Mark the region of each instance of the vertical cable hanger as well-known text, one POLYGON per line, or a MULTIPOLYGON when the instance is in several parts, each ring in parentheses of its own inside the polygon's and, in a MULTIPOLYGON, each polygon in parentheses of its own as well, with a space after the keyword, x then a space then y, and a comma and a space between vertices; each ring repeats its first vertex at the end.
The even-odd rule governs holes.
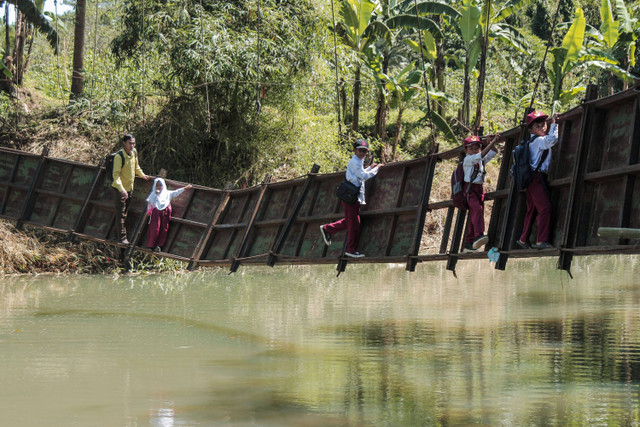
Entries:
POLYGON ((538 88, 548 52, 552 44, 554 30, 555 30, 558 15, 562 0, 558 0, 558 2, 553 20, 552 26, 548 42, 545 51, 538 74, 534 88, 532 94, 531 103, 530 101, 529 109, 531 109, 534 103, 536 92, 538 88))
POLYGON ((260 29, 261 19, 261 10, 260 6, 261 4, 261 0, 257 1, 257 29, 256 46, 257 64, 257 68, 256 72, 257 76, 256 81, 256 106, 258 117, 261 111, 260 94, 260 35, 261 27, 260 29))
POLYGON ((340 102, 339 76, 339 66, 337 52, 337 44, 336 25, 334 9, 334 0, 331 0, 332 21, 334 44, 334 51, 335 73, 336 79, 335 83, 336 91, 336 102, 337 114, 338 134, 339 138, 342 134, 341 125, 340 102))
POLYGON ((146 114, 145 110, 146 104, 145 81, 146 77, 146 60, 145 27, 145 4, 144 0, 141 0, 142 8, 141 7, 142 21, 141 37, 142 53, 142 79, 141 83, 142 103, 142 119, 143 127, 146 123, 146 114))
POLYGON ((99 9, 99 1, 101 0, 96 0, 95 20, 94 29, 94 45, 93 49, 92 70, 92 78, 91 95, 94 96, 95 86, 96 81, 95 70, 96 57, 97 45, 98 21, 99 9))
POLYGON ((206 53, 205 49, 204 26, 203 22, 204 18, 204 10, 202 0, 199 0, 200 6, 200 15, 201 37, 202 52, 203 70, 203 76, 205 88, 205 93, 207 113, 207 127, 206 132, 210 134, 211 128, 211 117, 209 96, 208 83, 207 72, 206 53))
POLYGON ((423 73, 423 79, 425 87, 427 100, 427 113, 429 117, 429 121, 431 129, 431 136, 432 142, 429 151, 433 152, 435 148, 436 144, 434 132, 434 126, 432 118, 432 114, 430 97, 428 83, 426 75, 425 59, 424 57, 423 48, 422 31, 420 23, 417 0, 414 0, 415 13, 418 26, 418 31, 420 51, 423 73))

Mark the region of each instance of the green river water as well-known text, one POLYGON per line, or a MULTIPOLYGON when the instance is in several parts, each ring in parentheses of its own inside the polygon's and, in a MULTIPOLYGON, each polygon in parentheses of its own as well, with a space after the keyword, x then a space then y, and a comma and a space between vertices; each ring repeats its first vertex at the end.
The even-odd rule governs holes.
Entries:
POLYGON ((403 265, 352 265, 338 278, 334 266, 243 267, 236 273, 213 269, 178 275, 85 276, 5 276, 0 278, 0 426, 397 426, 476 425, 502 426, 585 425, 640 426, 640 259, 636 256, 577 257, 572 268, 573 280, 556 268, 556 259, 510 260, 506 271, 496 271, 487 260, 459 261, 456 279, 442 262, 419 264, 415 273, 406 272, 403 265))

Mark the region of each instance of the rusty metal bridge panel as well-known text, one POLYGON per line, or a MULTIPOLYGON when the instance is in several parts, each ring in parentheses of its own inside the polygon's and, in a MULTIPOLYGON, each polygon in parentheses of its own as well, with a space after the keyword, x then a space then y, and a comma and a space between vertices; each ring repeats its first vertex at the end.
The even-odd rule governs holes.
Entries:
MULTIPOLYGON (((331 247, 324 246, 318 226, 343 218, 343 210, 334 190, 344 178, 344 173, 319 174, 317 165, 304 177, 281 182, 266 180, 261 185, 241 190, 220 190, 196 185, 172 201, 173 213, 167 242, 159 256, 187 261, 191 265, 230 265, 233 272, 242 264, 311 263, 337 263, 338 271, 344 271, 347 262, 404 262, 411 271, 419 261, 447 260, 447 268, 454 270, 458 259, 486 257, 486 253, 460 254, 467 212, 455 210, 450 199, 430 200, 433 178, 449 180, 448 176, 437 175, 439 162, 455 161, 461 151, 459 147, 415 160, 384 165, 376 177, 367 182, 367 204, 361 207, 362 229, 359 248, 368 257, 356 260, 343 258, 346 232, 334 234, 331 247), (446 209, 447 213, 439 248, 433 253, 420 253, 420 244, 426 219, 437 209, 446 209)), ((502 132, 505 142, 499 176, 494 189, 485 195, 485 206, 492 209, 486 232, 489 237, 487 248, 496 247, 501 254, 495 268, 504 270, 508 257, 559 256, 558 267, 569 271, 573 255, 597 253, 640 253, 633 240, 597 237, 599 227, 640 228, 640 193, 638 153, 640 149, 640 91, 635 88, 597 100, 592 89, 579 107, 563 114, 549 174, 549 189, 553 207, 552 224, 554 250, 515 250, 514 243, 521 231, 525 208, 524 195, 514 189, 510 174, 513 150, 524 135, 524 128, 518 127, 502 132)), ((129 245, 120 245, 115 240, 114 193, 101 165, 88 165, 10 149, 0 148, 0 218, 16 221, 18 227, 27 224, 79 237, 121 246, 127 259, 134 250, 146 251, 147 217, 145 200, 153 182, 137 179, 127 221, 129 245)), ((169 189, 184 187, 185 183, 166 180, 169 189)))

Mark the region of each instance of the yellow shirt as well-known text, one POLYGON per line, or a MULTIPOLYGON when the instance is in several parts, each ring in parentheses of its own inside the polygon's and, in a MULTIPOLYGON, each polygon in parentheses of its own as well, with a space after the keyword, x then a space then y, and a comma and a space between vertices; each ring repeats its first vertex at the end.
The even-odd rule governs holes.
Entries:
POLYGON ((137 153, 134 148, 130 156, 125 150, 121 150, 124 157, 124 164, 122 164, 122 159, 119 154, 115 156, 113 164, 113 182, 112 186, 121 192, 125 189, 128 192, 132 192, 134 188, 134 181, 135 175, 142 177, 146 176, 138 164, 137 153))

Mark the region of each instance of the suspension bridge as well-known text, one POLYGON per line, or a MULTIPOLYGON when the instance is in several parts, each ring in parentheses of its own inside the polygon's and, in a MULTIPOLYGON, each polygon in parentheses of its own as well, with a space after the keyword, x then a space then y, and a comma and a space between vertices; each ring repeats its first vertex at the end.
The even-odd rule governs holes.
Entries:
MULTIPOLYGON (((441 163, 458 159, 461 148, 440 152, 437 146, 426 157, 385 165, 367 187, 367 204, 361 208, 362 230, 359 248, 366 258, 354 259, 344 258, 345 233, 335 235, 333 246, 324 246, 318 226, 342 218, 342 206, 333 193, 345 173, 320 174, 316 164, 305 177, 275 183, 268 177, 259 185, 244 189, 218 189, 195 185, 172 201, 173 212, 167 244, 154 255, 188 262, 190 269, 199 266, 228 266, 235 272, 241 265, 312 264, 336 263, 339 275, 349 263, 404 263, 410 272, 421 262, 446 261, 448 269, 454 271, 459 260, 487 257, 486 249, 496 248, 499 255, 494 268, 504 270, 510 257, 558 257, 558 267, 569 272, 574 256, 597 254, 640 253, 635 234, 618 229, 640 229, 640 191, 638 154, 640 149, 640 88, 635 87, 608 97, 597 99, 597 87, 589 86, 583 104, 561 115, 558 144, 553 148, 553 160, 549 175, 549 188, 553 207, 552 228, 552 249, 515 250, 515 241, 522 227, 526 199, 514 186, 510 176, 512 151, 525 134, 522 126, 501 132, 505 143, 496 190, 486 193, 485 204, 491 211, 487 232, 489 240, 484 252, 460 253, 462 237, 466 222, 466 211, 455 209, 450 199, 434 200, 431 192, 434 180, 450 180, 441 163), (425 251, 420 249, 428 216, 440 208, 447 210, 438 248, 425 251)), ((15 222, 17 229, 27 225, 121 247, 125 264, 135 251, 150 252, 145 246, 147 223, 145 198, 153 182, 137 179, 128 218, 129 244, 124 246, 115 240, 116 215, 113 207, 111 181, 106 177, 103 164, 93 165, 48 157, 45 150, 41 155, 0 147, 0 218, 15 222)), ((167 180, 169 189, 183 187, 186 183, 167 180)))

